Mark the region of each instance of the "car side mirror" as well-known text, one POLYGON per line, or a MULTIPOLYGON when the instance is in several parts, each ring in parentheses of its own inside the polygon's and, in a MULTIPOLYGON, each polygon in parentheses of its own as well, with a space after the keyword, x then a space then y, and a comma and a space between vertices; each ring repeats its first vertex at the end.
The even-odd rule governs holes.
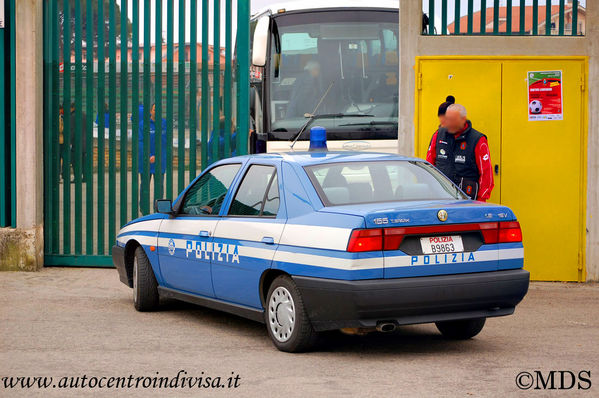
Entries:
POLYGON ((169 214, 169 215, 173 214, 172 200, 168 199, 158 199, 155 201, 154 208, 155 212, 165 214, 169 214))
POLYGON ((267 52, 267 48, 269 32, 270 17, 267 15, 260 18, 257 23, 254 33, 252 49, 252 65, 256 66, 261 67, 265 66, 266 62, 267 52))

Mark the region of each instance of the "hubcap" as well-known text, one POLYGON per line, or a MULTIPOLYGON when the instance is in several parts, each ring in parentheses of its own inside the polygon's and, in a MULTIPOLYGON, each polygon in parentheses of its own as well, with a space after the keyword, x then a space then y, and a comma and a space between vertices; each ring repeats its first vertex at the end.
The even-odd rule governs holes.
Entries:
POLYGON ((133 288, 134 302, 137 302, 137 288, 138 290, 137 282, 138 264, 137 257, 134 257, 133 270, 133 288))
POLYGON ((284 287, 280 286, 275 289, 272 294, 270 299, 268 308, 269 324, 272 333, 279 342, 285 342, 290 338, 293 332, 295 323, 295 309, 292 297, 289 291, 284 287))

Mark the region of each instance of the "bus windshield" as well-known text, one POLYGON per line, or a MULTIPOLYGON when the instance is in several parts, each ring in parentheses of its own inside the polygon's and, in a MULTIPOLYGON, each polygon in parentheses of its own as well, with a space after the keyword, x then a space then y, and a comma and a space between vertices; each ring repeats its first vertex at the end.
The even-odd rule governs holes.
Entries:
MULTIPOLYGON (((350 11, 324 11, 283 14, 273 18, 271 42, 267 100, 271 106, 268 110, 269 140, 291 140, 307 120, 308 115, 337 114, 341 116, 319 119, 317 123, 326 128, 329 139, 350 140, 397 139, 398 87, 398 13, 391 11, 354 10, 350 11)), ((308 139, 309 127, 299 139, 308 139)))

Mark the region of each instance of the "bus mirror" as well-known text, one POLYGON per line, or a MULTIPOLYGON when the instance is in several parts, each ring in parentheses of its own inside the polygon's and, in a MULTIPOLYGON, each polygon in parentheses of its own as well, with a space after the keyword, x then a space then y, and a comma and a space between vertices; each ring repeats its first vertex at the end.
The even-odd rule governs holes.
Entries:
POLYGON ((258 20, 254 33, 252 52, 252 64, 255 66, 264 67, 266 63, 268 37, 269 29, 269 16, 265 15, 258 20))

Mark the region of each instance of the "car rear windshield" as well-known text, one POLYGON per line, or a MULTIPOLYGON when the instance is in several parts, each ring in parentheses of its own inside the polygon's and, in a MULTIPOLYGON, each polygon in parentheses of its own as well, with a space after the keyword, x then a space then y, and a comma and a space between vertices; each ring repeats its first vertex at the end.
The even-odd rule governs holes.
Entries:
POLYGON ((466 197, 449 179, 428 163, 420 161, 366 161, 358 162, 329 163, 304 167, 325 206, 348 205, 352 204, 399 201, 428 200, 466 199, 466 197))

